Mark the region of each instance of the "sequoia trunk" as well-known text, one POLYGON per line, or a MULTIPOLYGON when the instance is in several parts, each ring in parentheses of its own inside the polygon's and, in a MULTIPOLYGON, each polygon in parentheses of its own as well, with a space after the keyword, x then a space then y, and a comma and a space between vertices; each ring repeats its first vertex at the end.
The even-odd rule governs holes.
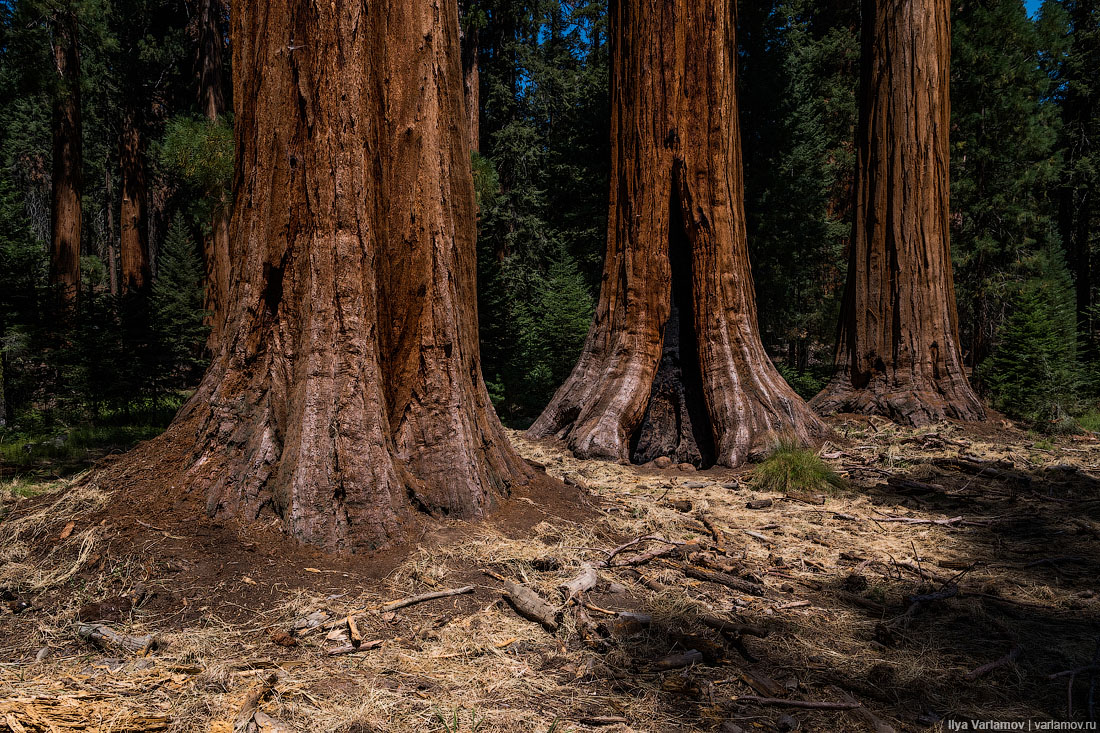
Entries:
POLYGON ((637 3, 612 0, 610 12, 612 55, 612 180, 608 245, 600 298, 592 326, 577 366, 529 432, 534 436, 561 436, 580 457, 644 462, 661 455, 703 466, 715 463, 735 465, 766 450, 782 434, 813 444, 827 429, 778 374, 761 345, 747 250, 735 75, 734 0, 705 3, 694 0, 662 0, 637 3))
MULTIPOLYGON (((204 235, 203 246, 205 273, 205 307, 210 332, 207 347, 213 353, 224 329, 230 276, 229 231, 229 202, 223 194, 215 203, 209 232, 204 235)), ((199 11, 199 102, 210 124, 217 124, 224 111, 225 102, 223 90, 222 67, 223 38, 220 25, 221 7, 219 0, 201 0, 199 11)))
POLYGON ((53 106, 52 136, 53 140, 51 234, 49 281, 56 289, 61 302, 71 306, 75 301, 79 292, 82 215, 82 139, 80 85, 80 62, 77 17, 70 2, 54 11, 52 23, 54 59, 57 80, 53 106))
POLYGON ((919 425, 946 418, 976 420, 984 418, 984 408, 967 381, 961 357, 949 244, 949 77, 950 27, 948 0, 863 0, 861 100, 853 233, 847 284, 838 335, 836 376, 811 404, 822 413, 847 412, 882 415, 904 423, 919 425))
POLYGON ((480 49, 479 23, 468 15, 471 5, 470 0, 460 0, 460 15, 464 24, 460 38, 465 109, 469 141, 469 149, 473 152, 479 152, 480 119, 479 58, 480 49))
POLYGON ((513 483, 531 479, 530 469, 513 452, 492 409, 480 372, 474 290, 475 257, 474 194, 466 136, 455 0, 317 4, 295 0, 241 0, 232 9, 237 198, 230 223, 235 253, 226 331, 204 380, 168 433, 196 446, 178 486, 206 492, 208 515, 253 518, 274 509, 295 537, 334 550, 369 549, 401 540, 416 509, 454 516, 481 516, 513 483))
POLYGON ((123 294, 144 292, 151 283, 148 237, 148 192, 146 166, 142 138, 135 116, 133 113, 125 115, 120 144, 121 192, 120 239, 121 290, 123 294))

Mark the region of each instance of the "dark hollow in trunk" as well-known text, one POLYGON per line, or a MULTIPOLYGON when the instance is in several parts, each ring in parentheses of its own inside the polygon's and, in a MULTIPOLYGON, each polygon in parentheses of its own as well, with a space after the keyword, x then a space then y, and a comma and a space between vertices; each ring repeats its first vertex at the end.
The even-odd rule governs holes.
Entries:
POLYGON ((457 517, 482 517, 513 485, 533 479, 531 469, 513 451, 493 410, 481 374, 477 337, 474 193, 463 103, 455 0, 315 4, 289 0, 240 0, 232 8, 236 164, 231 287, 225 331, 204 381, 161 440, 166 444, 193 446, 181 465, 164 461, 162 485, 203 495, 208 516, 250 520, 275 513, 292 536, 330 550, 351 551, 384 547, 406 539, 418 511, 457 517))
POLYGON ((714 464, 716 458, 712 427, 707 409, 701 367, 698 356, 698 338, 695 329, 690 242, 685 231, 675 199, 670 201, 670 218, 668 252, 671 272, 671 293, 670 314, 662 330, 663 344, 662 353, 641 425, 634 437, 630 461, 641 464, 665 455, 677 463, 690 463, 698 468, 707 468, 714 464))
POLYGON ((633 3, 611 2, 612 85, 612 170, 608 242, 600 298, 589 334, 576 368, 529 431, 533 437, 558 436, 580 457, 643 461, 662 454, 703 466, 715 463, 733 466, 767 451, 784 435, 814 445, 828 430, 780 377, 761 344, 747 251, 735 75, 734 2, 727 0, 706 4, 681 0, 633 3))
POLYGON ((882 415, 903 423, 920 425, 946 418, 983 420, 985 410, 966 379, 960 350, 949 241, 949 101, 950 11, 948 0, 863 0, 861 101, 857 156, 857 174, 852 245, 836 355, 837 374, 811 404, 821 413, 847 412, 882 415))

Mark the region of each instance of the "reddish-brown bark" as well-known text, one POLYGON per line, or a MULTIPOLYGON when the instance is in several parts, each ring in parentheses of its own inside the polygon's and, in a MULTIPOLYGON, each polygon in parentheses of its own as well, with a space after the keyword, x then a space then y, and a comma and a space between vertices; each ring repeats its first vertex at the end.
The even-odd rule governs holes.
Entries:
POLYGON ((470 19, 467 14, 471 5, 469 0, 460 0, 459 5, 461 17, 467 21, 461 29, 460 40, 465 108, 469 141, 469 149, 473 152, 479 152, 480 118, 479 60, 480 46, 479 22, 475 19, 470 19))
POLYGON ((120 248, 121 290, 123 294, 144 292, 151 284, 150 263, 148 241, 148 189, 144 146, 142 137, 135 115, 131 113, 124 116, 119 152, 121 179, 120 248))
MULTIPOLYGON (((229 201, 223 196, 216 203, 210 225, 210 230, 203 238, 203 248, 206 286, 204 307, 208 314, 206 321, 210 331, 207 347, 213 353, 224 329, 230 278, 229 201)), ((222 73, 224 43, 221 28, 222 6, 219 0, 199 0, 199 56, 198 61, 199 103, 210 124, 217 124, 224 112, 225 104, 222 73)))
POLYGON ((169 429, 169 437, 195 443, 188 469, 171 483, 179 489, 206 492, 208 514, 249 519, 273 509, 296 538, 334 550, 367 549, 399 541, 416 509, 453 516, 481 516, 512 484, 530 479, 531 471, 508 445, 481 378, 476 328, 474 198, 463 105, 455 0, 317 4, 293 0, 244 0, 233 3, 232 26, 236 136, 236 201, 230 225, 235 253, 226 333, 198 391, 169 429))
POLYGON ((950 11, 948 0, 864 0, 861 102, 853 234, 847 284, 838 337, 836 377, 811 403, 820 413, 851 412, 882 415, 916 426, 944 418, 983 419, 984 408, 967 381, 960 352, 949 240, 949 103, 950 11))
POLYGON ((82 132, 80 90, 80 58, 78 40, 78 26, 74 7, 67 3, 54 10, 52 22, 54 60, 57 80, 54 98, 52 131, 53 145, 51 235, 49 282, 55 287, 62 302, 70 305, 74 303, 79 292, 82 215, 82 132))
POLYGON ((779 436, 787 433, 809 444, 817 441, 827 430, 777 373, 761 345, 747 252, 735 73, 734 2, 703 3, 691 0, 612 1, 611 6, 613 148, 610 223, 601 294, 594 321, 577 366, 530 431, 533 436, 561 436, 580 457, 644 461, 662 454, 703 465, 715 462, 731 466, 768 449, 779 436))
POLYGON ((222 5, 220 0, 199 0, 198 15, 198 53, 197 68, 199 105, 205 117, 215 123, 225 110, 224 90, 222 85, 223 45, 223 35, 219 21, 222 16, 222 5))

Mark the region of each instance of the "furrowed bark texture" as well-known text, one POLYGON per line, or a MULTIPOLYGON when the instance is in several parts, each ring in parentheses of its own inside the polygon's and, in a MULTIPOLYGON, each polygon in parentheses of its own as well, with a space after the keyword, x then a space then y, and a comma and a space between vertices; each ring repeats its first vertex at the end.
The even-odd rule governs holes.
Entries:
MULTIPOLYGON (((479 56, 480 48, 480 34, 478 24, 469 21, 462 30, 460 39, 462 66, 462 73, 466 115, 469 140, 469 149, 473 152, 479 152, 480 120, 479 56)), ((464 19, 470 6, 470 0, 460 0, 459 5, 460 17, 464 19)))
POLYGON ((243 0, 232 7, 236 164, 236 196, 231 225, 235 253, 227 330, 201 387, 170 428, 197 442, 192 462, 182 481, 186 489, 206 492, 208 515, 253 518, 273 508, 294 536, 332 550, 371 549, 400 541, 415 509, 465 517, 482 515, 508 487, 531 476, 526 464, 513 453, 492 410, 480 372, 475 305, 474 196, 467 145, 454 0, 396 0, 366 4, 276 0, 243 0))
POLYGON ((145 154, 141 133, 134 114, 125 115, 120 144, 121 191, 120 242, 121 285, 123 294, 144 292, 151 284, 150 263, 148 241, 148 191, 145 154))
POLYGON ((811 403, 821 413, 846 412, 882 415, 903 423, 920 425, 946 418, 977 420, 984 418, 984 408, 967 381, 961 358, 949 242, 949 68, 950 46, 949 4, 947 0, 864 0, 861 103, 853 235, 846 292, 839 329, 835 378, 811 403))
POLYGON ((661 454, 702 465, 737 465, 751 455, 761 453, 781 434, 791 434, 807 444, 817 442, 827 429, 777 373, 761 345, 747 252, 735 74, 734 3, 730 0, 702 3, 686 0, 619 1, 611 3, 612 77, 612 179, 608 245, 600 299, 584 349, 575 369, 529 432, 534 436, 559 436, 581 457, 644 462, 661 454))
POLYGON ((54 11, 52 24, 54 60, 58 80, 54 98, 52 132, 53 141, 51 231, 49 282, 55 287, 63 304, 74 304, 79 291, 82 217, 82 134, 80 91, 80 62, 77 19, 73 8, 66 4, 54 11))
MULTIPOLYGON (((210 232, 204 236, 203 249, 205 272, 205 308, 210 329, 207 347, 213 354, 222 335, 225 325, 230 273, 229 201, 220 200, 213 213, 210 232)), ((224 114, 225 102, 223 90, 222 67, 223 44, 220 23, 222 8, 219 0, 201 0, 199 8, 199 56, 198 60, 199 102, 208 121, 215 125, 224 114)))

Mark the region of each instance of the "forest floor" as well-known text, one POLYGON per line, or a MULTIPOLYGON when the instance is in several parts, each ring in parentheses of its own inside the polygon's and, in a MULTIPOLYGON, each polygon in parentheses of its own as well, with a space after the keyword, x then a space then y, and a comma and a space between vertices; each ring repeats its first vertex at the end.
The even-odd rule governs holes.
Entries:
MULTIPOLYGON (((98 485, 95 473, 45 486, 33 498, 0 492, 0 731, 312 731, 369 732, 578 731, 948 731, 948 721, 1088 720, 1100 653, 1100 443, 1092 436, 1043 440, 1013 428, 946 425, 916 431, 863 418, 834 420, 837 436, 820 454, 848 479, 848 486, 824 497, 770 493, 755 489, 750 467, 740 471, 657 469, 575 460, 556 443, 512 437, 521 454, 577 491, 544 507, 538 497, 517 495, 487 522, 434 522, 411 548, 383 555, 337 558, 294 546, 271 524, 260 528, 206 521, 197 499, 126 497, 127 485, 98 485), (521 617, 502 593, 505 579, 519 583, 560 609, 555 631, 521 617), (598 573, 595 587, 570 601, 559 588, 588 565, 598 573), (139 652, 87 640, 82 633, 118 633, 139 652), (389 609, 387 602, 454 588, 468 591, 389 609), (850 710, 814 708, 819 703, 860 706, 850 710)), ((161 450, 154 440, 137 450, 161 450)))

